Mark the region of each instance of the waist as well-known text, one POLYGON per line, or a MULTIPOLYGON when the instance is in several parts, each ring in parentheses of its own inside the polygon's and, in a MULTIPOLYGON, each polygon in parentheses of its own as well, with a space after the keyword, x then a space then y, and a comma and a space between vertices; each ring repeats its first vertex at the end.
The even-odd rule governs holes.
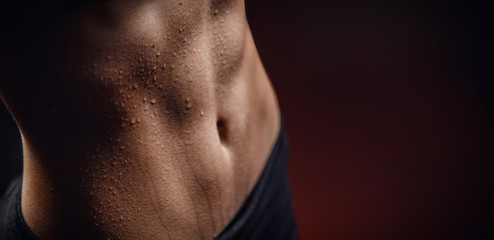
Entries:
POLYGON ((243 5, 238 1, 233 8, 210 12, 214 17, 198 14, 198 18, 178 18, 168 10, 169 18, 159 14, 158 9, 145 4, 129 12, 116 10, 115 22, 99 17, 107 10, 90 7, 68 9, 39 20, 38 24, 20 29, 21 34, 15 36, 20 53, 10 51, 12 69, 7 71, 2 81, 2 95, 17 121, 23 136, 24 157, 23 208, 27 222, 35 232, 49 224, 71 225, 64 222, 77 216, 73 223, 94 230, 96 235, 114 237, 117 232, 121 232, 121 238, 135 239, 144 235, 151 239, 166 232, 172 236, 190 233, 189 238, 211 237, 222 229, 233 215, 260 175, 275 139, 279 124, 278 108, 274 94, 257 54, 251 34, 243 14, 243 5), (22 71, 26 65, 25 59, 29 59, 30 71, 22 71))
MULTIPOLYGON (((98 110, 98 101, 85 102, 83 107, 78 106, 72 116, 73 122, 67 123, 54 115, 58 122, 47 124, 43 130, 50 136, 42 141, 32 141, 30 137, 24 138, 25 174, 23 185, 33 199, 25 201, 35 215, 50 211, 50 205, 57 213, 54 219, 66 219, 79 216, 78 222, 90 229, 94 236, 118 236, 122 239, 137 239, 145 234, 148 240, 160 236, 165 232, 171 236, 178 236, 188 232, 190 238, 211 238, 226 226, 254 185, 260 175, 275 141, 279 127, 279 112, 274 94, 260 62, 252 61, 249 68, 240 71, 235 84, 214 88, 214 98, 205 97, 197 85, 182 86, 180 95, 169 95, 157 86, 151 90, 131 86, 134 95, 128 98, 128 87, 112 101, 108 112, 98 110), (80 128, 65 129, 75 124, 79 124, 80 128), (105 114, 110 117, 104 119, 97 119, 105 114), (74 136, 69 130, 77 131, 74 136), (72 206, 63 206, 69 202, 72 206)), ((27 223, 31 226, 28 212, 27 223)), ((77 99, 85 99, 76 95, 77 99)))
MULTIPOLYGON (((290 192, 286 176, 286 170, 288 158, 288 148, 286 139, 284 135, 283 126, 281 126, 277 139, 273 147, 267 162, 263 170, 261 175, 233 219, 229 221, 229 223, 215 239, 256 239, 260 238, 279 239, 295 239, 297 236, 297 232, 290 200, 290 192)), ((20 209, 21 192, 20 181, 16 180, 16 184, 12 191, 5 196, 6 197, 0 206, 2 209, 1 213, 4 218, 4 223, 0 227, 3 233, 13 239, 38 239, 31 231, 30 227, 27 227, 20 209)), ((119 228, 98 237, 111 236, 117 237, 132 234, 128 228, 123 228, 125 220, 124 215, 120 215, 120 220, 116 219, 111 220, 115 222, 120 222, 119 228)), ((147 238, 145 239, 154 238, 162 239, 166 238, 166 233, 171 239, 171 231, 163 232, 153 233, 148 230, 159 230, 151 228, 148 224, 147 232, 142 232, 134 237, 147 238)), ((132 206, 122 206, 123 209, 136 208, 140 211, 145 208, 147 202, 139 202, 132 206)), ((147 217, 147 224, 153 223, 156 220, 152 214, 147 217)), ((112 202, 108 204, 120 207, 118 203, 112 202)), ((183 209, 176 209, 176 211, 184 214, 183 209)), ((205 235, 201 235, 202 238, 210 238, 210 236, 205 235)), ((78 236, 83 240, 88 236, 78 236)), ((58 231, 64 232, 59 226, 58 231)), ((77 232, 68 232, 71 234, 77 234, 77 232)), ((100 210, 107 211, 107 207, 100 210)), ((46 217, 41 214, 41 218, 46 217)), ((96 221, 96 225, 100 224, 96 221)))

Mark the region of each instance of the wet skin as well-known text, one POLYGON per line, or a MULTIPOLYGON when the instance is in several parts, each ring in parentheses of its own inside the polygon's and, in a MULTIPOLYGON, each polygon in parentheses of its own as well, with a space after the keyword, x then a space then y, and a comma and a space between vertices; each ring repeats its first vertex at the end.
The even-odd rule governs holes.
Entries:
POLYGON ((3 34, 0 79, 0 94, 17 122, 23 138, 24 160, 22 211, 28 225, 41 239, 59 239, 76 236, 82 239, 211 239, 223 229, 241 205, 260 175, 279 130, 279 113, 276 98, 257 53, 245 16, 244 2, 240 0, 188 0, 134 1, 118 0, 80 4, 56 3, 3 34))

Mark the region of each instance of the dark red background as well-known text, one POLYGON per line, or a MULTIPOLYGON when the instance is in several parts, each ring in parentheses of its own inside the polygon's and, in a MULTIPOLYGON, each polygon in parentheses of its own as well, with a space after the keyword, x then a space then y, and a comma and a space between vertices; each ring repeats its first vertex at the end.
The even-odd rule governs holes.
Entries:
MULTIPOLYGON (((494 89, 492 82, 493 57, 491 16, 488 6, 472 1, 381 1, 249 0, 247 6, 249 20, 262 59, 278 94, 291 146, 291 158, 289 176, 293 189, 293 202, 298 222, 301 239, 494 239, 494 133, 492 95, 494 89)), ((9 177, 20 170, 20 154, 19 139, 14 126, 5 109, 0 109, 0 186, 2 191, 9 177)))
POLYGON ((252 1, 248 6, 249 19, 259 51, 278 94, 291 146, 291 161, 289 175, 293 188, 293 200, 302 239, 475 239, 492 237, 494 228, 493 191, 494 132, 491 107, 492 77, 492 27, 488 22, 488 8, 475 2, 389 1, 271 1, 252 1))

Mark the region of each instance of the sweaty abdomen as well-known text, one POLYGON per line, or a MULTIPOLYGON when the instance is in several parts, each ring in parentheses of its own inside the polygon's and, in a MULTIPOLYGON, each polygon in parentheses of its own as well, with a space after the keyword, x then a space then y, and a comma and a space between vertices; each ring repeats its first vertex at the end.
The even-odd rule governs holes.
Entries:
POLYGON ((28 30, 34 32, 29 40, 23 39, 24 45, 10 74, 14 80, 6 84, 8 92, 19 92, 17 96, 4 94, 19 124, 26 142, 55 180, 77 184, 76 198, 80 200, 80 215, 95 237, 131 239, 162 239, 165 235, 171 238, 211 238, 227 224, 259 176, 277 132, 278 120, 276 101, 255 49, 245 18, 242 3, 233 1, 218 1, 197 3, 165 1, 161 3, 126 4, 116 5, 106 4, 91 6, 66 14, 56 14, 28 30), (29 72, 15 73, 28 66, 29 72), (65 160, 65 169, 59 164, 65 160))

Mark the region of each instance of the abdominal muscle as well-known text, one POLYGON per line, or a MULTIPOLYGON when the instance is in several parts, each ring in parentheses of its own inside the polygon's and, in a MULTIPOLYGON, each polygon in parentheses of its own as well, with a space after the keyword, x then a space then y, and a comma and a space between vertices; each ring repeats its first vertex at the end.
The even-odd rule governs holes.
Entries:
POLYGON ((22 133, 24 152, 24 169, 22 199, 22 212, 29 227, 43 239, 67 238, 67 234, 94 239, 211 239, 226 226, 254 186, 263 169, 279 130, 279 113, 274 93, 260 61, 246 20, 243 1, 186 1, 116 1, 79 7, 57 13, 26 30, 30 37, 20 55, 33 56, 30 73, 16 73, 23 61, 13 61, 14 70, 4 74, 15 80, 2 80, 2 96, 17 122, 22 133))

